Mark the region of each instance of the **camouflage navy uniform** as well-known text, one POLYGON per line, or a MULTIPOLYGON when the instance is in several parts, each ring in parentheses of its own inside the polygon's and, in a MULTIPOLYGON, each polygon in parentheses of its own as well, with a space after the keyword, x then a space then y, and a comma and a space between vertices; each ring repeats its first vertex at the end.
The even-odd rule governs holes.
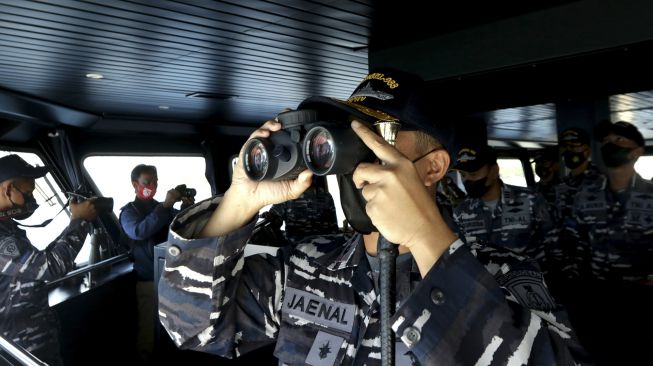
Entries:
POLYGON ((603 173, 593 164, 589 163, 587 169, 581 174, 577 176, 574 176, 570 174, 564 178, 562 182, 555 187, 555 196, 557 212, 555 219, 561 221, 570 216, 573 206, 574 200, 580 186, 584 184, 593 184, 603 178, 603 173))
POLYGON ((555 237, 551 235, 553 227, 547 204, 540 195, 535 195, 525 188, 502 184, 501 195, 493 213, 482 199, 469 197, 454 209, 454 219, 460 228, 460 232, 468 244, 491 245, 506 248, 518 253, 530 256, 544 266, 548 247, 555 237))
POLYGON ((13 220, 0 220, 0 292, 2 296, 0 308, 0 328, 3 337, 12 340, 41 359, 51 364, 57 364, 61 361, 58 340, 58 323, 48 304, 48 291, 44 286, 45 281, 53 280, 61 277, 74 268, 74 260, 82 246, 89 231, 89 224, 81 220, 73 220, 60 236, 43 251, 37 250, 30 242, 24 230, 20 229, 13 220))
MULTIPOLYGON (((557 186, 555 190, 556 200, 556 205, 553 206, 554 218, 556 228, 564 227, 566 220, 571 219, 572 212, 574 204, 579 188, 583 185, 587 185, 602 184, 604 176, 596 166, 590 163, 585 171, 576 177, 570 174, 564 178, 562 183, 557 186)), ((553 245, 551 250, 550 263, 561 278, 568 279, 574 279, 578 278, 578 269, 579 263, 583 261, 576 249, 576 243, 563 239, 553 245)))
POLYGON ((597 361, 607 365, 618 364, 653 364, 653 336, 650 331, 653 326, 653 287, 650 280, 653 273, 653 184, 636 174, 629 188, 620 193, 611 192, 605 176, 592 184, 583 184, 577 193, 571 217, 565 220, 561 241, 567 246, 575 248, 578 277, 568 283, 568 298, 564 300, 569 306, 572 319, 586 347, 597 356, 597 361))
POLYGON ((536 184, 535 189, 535 193, 541 195, 547 203, 552 206, 556 204, 556 189, 560 183, 560 179, 556 176, 552 181, 545 185, 541 181, 536 184))
POLYGON ((579 270, 581 277, 601 280, 639 282, 646 280, 648 276, 653 275, 653 184, 636 173, 629 189, 621 193, 614 193, 609 188, 607 178, 603 177, 595 182, 581 186, 576 195, 572 216, 564 222, 564 229, 567 240, 576 243, 578 257, 582 259, 579 270))
MULTIPOLYGON (((165 268, 159 285, 160 319, 176 344, 181 348, 198 350, 226 357, 235 357, 265 345, 277 343, 274 354, 282 364, 343 365, 380 365, 379 306, 370 265, 366 257, 362 236, 357 234, 349 239, 342 235, 314 236, 298 245, 280 248, 276 256, 266 255, 243 256, 243 250, 256 219, 244 227, 222 237, 194 239, 222 199, 218 197, 197 204, 183 212, 172 223, 165 268)), ((520 260, 512 252, 494 256, 490 247, 470 249, 457 239, 422 280, 414 260, 398 262, 397 280, 398 307, 393 319, 393 328, 397 336, 397 364, 451 365, 462 364, 574 364, 575 344, 573 334, 549 295, 535 264, 520 260)))
POLYGON ((285 234, 287 239, 292 242, 297 242, 308 236, 326 234, 333 234, 339 232, 333 199, 329 192, 320 188, 318 189, 310 189, 302 194, 299 198, 272 206, 270 211, 282 218, 285 222, 285 234))

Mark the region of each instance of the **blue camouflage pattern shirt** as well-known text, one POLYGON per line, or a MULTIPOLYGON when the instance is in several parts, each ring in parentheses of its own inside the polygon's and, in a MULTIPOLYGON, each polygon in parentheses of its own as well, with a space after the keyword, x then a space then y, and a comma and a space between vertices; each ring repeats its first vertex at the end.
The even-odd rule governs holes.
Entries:
MULTIPOLYGON (((370 264, 367 259, 361 234, 348 238, 342 235, 313 236, 300 244, 281 248, 275 256, 266 254, 244 257, 243 251, 256 219, 241 229, 221 237, 194 239, 218 205, 221 197, 199 203, 181 213, 173 222, 169 239, 170 248, 159 287, 159 318, 177 346, 232 358, 263 346, 276 343, 274 354, 282 365, 380 365, 379 306, 370 264)), ((398 308, 393 318, 393 329, 398 339, 397 364, 448 365, 572 365, 580 350, 564 315, 551 299, 536 264, 508 251, 487 247, 468 247, 457 239, 422 280, 413 260, 405 262, 407 267, 397 273, 398 308)))
POLYGON ((330 193, 323 189, 310 189, 296 199, 273 205, 269 210, 283 219, 285 223, 285 234, 287 239, 294 243, 299 241, 308 236, 323 234, 333 234, 339 232, 336 214, 335 205, 332 197, 330 193))
POLYGON ((576 250, 577 243, 564 239, 565 234, 561 231, 565 224, 565 221, 571 219, 575 200, 579 189, 583 185, 589 186, 601 183, 605 177, 594 164, 589 163, 588 167, 582 174, 575 176, 570 174, 563 179, 563 182, 556 186, 555 190, 556 198, 556 204, 552 207, 553 217, 556 234, 560 239, 551 245, 549 258, 549 267, 562 278, 569 279, 577 279, 579 275, 578 271, 581 264, 586 258, 579 256, 580 251, 576 250))
POLYGON ((553 231, 553 224, 547 204, 542 196, 534 194, 526 188, 509 185, 502 183, 501 195, 493 212, 480 198, 468 197, 458 206, 454 210, 454 220, 460 229, 460 233, 469 244, 488 245, 503 247, 535 259, 545 267, 548 248, 556 238, 553 231))
POLYGON ((57 321, 48 304, 48 290, 44 287, 45 282, 62 277, 75 267, 74 260, 82 246, 90 228, 88 222, 73 219, 69 226, 50 244, 42 252, 33 246, 22 229, 12 220, 0 220, 0 312, 0 331, 3 337, 13 341, 40 357, 46 355, 56 359, 59 353, 57 321))
POLYGON ((605 176, 594 182, 588 182, 580 187, 576 196, 571 217, 565 219, 561 241, 563 245, 574 252, 568 256, 574 260, 569 265, 577 268, 578 276, 582 279, 592 279, 618 281, 643 282, 653 275, 653 183, 642 178, 639 174, 635 174, 629 187, 624 192, 616 193, 610 189, 608 180, 605 176))
POLYGON ((554 212, 557 214, 553 218, 558 222, 562 222, 565 218, 570 216, 572 211, 576 195, 580 186, 584 184, 595 184, 603 179, 604 175, 594 164, 589 163, 587 169, 581 174, 574 176, 570 174, 565 177, 562 182, 555 187, 555 195, 556 203, 554 212))

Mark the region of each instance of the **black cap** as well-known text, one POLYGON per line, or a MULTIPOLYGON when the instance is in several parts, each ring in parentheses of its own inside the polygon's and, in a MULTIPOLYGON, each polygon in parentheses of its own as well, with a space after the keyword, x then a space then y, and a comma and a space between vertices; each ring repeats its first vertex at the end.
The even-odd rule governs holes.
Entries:
POLYGON ((584 130, 580 128, 573 127, 565 130, 561 133, 559 141, 560 145, 571 144, 581 144, 590 145, 590 137, 588 133, 584 130))
POLYGON ((402 125, 401 129, 407 131, 420 130, 434 137, 450 152, 453 140, 453 130, 447 119, 441 118, 436 122, 434 110, 428 99, 425 87, 425 83, 419 76, 392 69, 378 69, 367 75, 346 101, 325 97, 312 97, 305 100, 299 105, 297 109, 312 109, 329 112, 335 110, 345 112, 349 115, 364 121, 371 123, 381 120, 392 120, 399 121, 402 125))
POLYGON ((453 169, 469 173, 475 172, 486 165, 491 165, 496 163, 497 157, 495 150, 489 146, 485 145, 475 146, 471 145, 459 149, 453 169))
POLYGON ((5 157, 0 158, 0 182, 6 181, 6 180, 20 177, 36 179, 45 176, 48 172, 48 167, 35 167, 27 163, 27 162, 17 155, 13 155, 3 156, 5 157))
POLYGON ((635 142, 640 146, 645 146, 645 142, 643 136, 636 127, 632 124, 624 121, 620 121, 613 123, 609 121, 603 121, 596 126, 594 130, 594 136, 596 140, 601 141, 608 135, 611 133, 627 138, 635 142))

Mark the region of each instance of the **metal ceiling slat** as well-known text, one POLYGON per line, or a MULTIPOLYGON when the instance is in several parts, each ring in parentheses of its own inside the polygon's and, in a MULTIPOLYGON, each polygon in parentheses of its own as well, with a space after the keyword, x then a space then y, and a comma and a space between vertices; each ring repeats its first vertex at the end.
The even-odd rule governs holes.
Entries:
POLYGON ((230 120, 254 125, 285 107, 292 107, 308 96, 319 94, 343 98, 347 96, 367 70, 367 52, 356 52, 350 48, 367 46, 371 8, 358 13, 351 9, 361 8, 360 2, 289 2, 283 5, 277 0, 237 3, 231 0, 214 3, 158 2, 135 0, 104 2, 96 0, 76 1, 8 1, 0 2, 0 86, 22 93, 94 113, 107 113, 117 116, 143 116, 147 118, 182 118, 187 121, 230 120), (239 95, 236 100, 187 99, 186 92, 202 91, 239 95), (89 71, 103 72, 106 80, 92 81, 82 76, 89 71), (171 106, 172 111, 162 112, 157 108, 161 105, 171 106))
POLYGON ((230 64, 237 68, 255 67, 259 69, 265 68, 266 70, 283 71, 310 76, 328 77, 335 80, 340 79, 344 81, 351 80, 351 77, 359 77, 364 74, 365 70, 354 73, 344 73, 339 70, 330 68, 312 69, 298 65, 280 66, 276 63, 267 63, 248 60, 244 59, 232 64, 229 57, 204 53, 194 53, 182 56, 172 61, 164 57, 148 56, 146 53, 142 54, 136 53, 134 57, 128 57, 132 52, 122 51, 120 57, 112 56, 112 52, 102 52, 103 57, 98 57, 96 52, 91 54, 91 49, 79 50, 75 48, 69 49, 64 44, 55 46, 52 42, 24 39, 18 47, 11 44, 13 36, 0 37, 0 43, 8 47, 27 49, 27 45, 31 45, 33 50, 40 49, 49 54, 56 53, 65 57, 86 58, 102 61, 112 59, 119 63, 129 63, 138 68, 147 66, 147 68, 165 65, 177 65, 181 67, 195 68, 208 67, 217 63, 230 64), (138 65, 139 61, 146 65, 138 65), (141 61, 142 57, 149 60, 141 61))
MULTIPOLYGON (((116 68, 108 67, 99 69, 96 67, 87 67, 87 70, 73 70, 74 73, 81 77, 88 71, 101 71, 115 82, 120 80, 116 76, 131 78, 135 74, 150 74, 149 78, 154 78, 154 80, 174 80, 178 78, 167 79, 165 73, 160 77, 156 77, 157 73, 156 69, 145 70, 137 72, 133 70, 129 70, 122 72, 116 68), (115 70, 115 72, 110 71, 115 70)), ((310 78, 306 78, 299 80, 285 80, 282 84, 277 82, 284 77, 266 78, 260 78, 264 74, 257 75, 253 74, 247 81, 256 81, 259 87, 253 90, 260 91, 260 87, 276 86, 280 85, 291 87, 293 84, 299 87, 303 87, 308 83, 315 81, 310 78)), ((176 76, 183 76, 185 81, 197 81, 201 83, 206 84, 210 82, 206 77, 206 69, 202 69, 198 70, 200 77, 197 78, 198 73, 186 72, 187 68, 182 70, 173 74, 176 76)), ((356 83, 340 83, 330 87, 328 83, 322 87, 334 93, 347 93, 351 91, 356 83)), ((21 56, 23 66, 29 64, 37 66, 42 66, 37 60, 33 63, 27 63, 23 61, 30 57, 18 55, 21 56)), ((239 72, 239 77, 234 79, 241 79, 243 72, 239 72)), ((58 66, 66 63, 58 60, 58 66)), ((74 64, 68 64, 79 69, 80 67, 74 64)), ((224 74, 226 79, 231 77, 227 74, 224 74)), ((166 72, 170 71, 170 67, 166 67, 166 72)), ((6 56, 1 58, 7 60, 6 56)), ((0 50, 4 49, 0 45, 0 50)), ((8 66, 12 63, 6 63, 8 66)), ((68 70, 66 67, 62 70, 68 70)), ((211 71, 217 71, 216 68, 211 71)), ((8 61, 12 61, 10 57, 8 61)))
MULTIPOLYGON (((131 49, 123 49, 111 47, 111 49, 122 54, 118 56, 105 55, 101 58, 94 52, 92 56, 90 51, 94 49, 91 45, 84 50, 79 50, 66 48, 66 45, 73 47, 78 44, 57 42, 55 37, 43 37, 33 38, 23 37, 5 32, 0 31, 0 41, 5 40, 10 43, 13 39, 21 42, 23 48, 27 44, 38 44, 40 48, 47 49, 48 53, 61 49, 66 52, 77 58, 89 58, 91 57, 95 60, 109 61, 110 58, 120 63, 130 63, 135 65, 135 67, 139 67, 138 62, 145 63, 149 67, 159 65, 159 62, 167 62, 170 60, 164 57, 159 60, 159 56, 151 56, 147 52, 139 53, 132 53, 140 57, 130 59, 134 62, 129 61, 125 56, 126 53, 132 54, 131 49), (149 60, 140 61, 145 58, 149 60), (149 62, 154 60, 158 62, 149 62)), ((267 69, 274 68, 278 65, 284 65, 284 62, 264 63, 263 59, 257 56, 251 57, 247 57, 241 54, 239 58, 230 58, 225 55, 215 55, 208 53, 202 51, 184 55, 178 55, 185 57, 169 64, 182 66, 184 63, 188 63, 189 67, 203 67, 204 65, 197 61, 208 62, 214 62, 214 60, 222 60, 240 63, 245 62, 254 66, 264 67, 267 69), (251 63, 259 61, 260 64, 251 63), (186 60, 193 58, 190 62, 186 60)), ((342 72, 339 66, 324 71, 329 73, 336 79, 351 80, 351 77, 358 77, 366 71, 365 69, 357 70, 353 70, 349 73, 342 72)), ((303 69, 315 73, 311 70, 304 68, 303 65, 291 65, 286 67, 286 70, 299 70, 303 69)), ((78 42, 81 46, 85 42, 78 42)))
MULTIPOLYGON (((206 67, 210 63, 201 64, 196 61, 198 58, 204 62, 209 61, 214 62, 215 59, 223 59, 228 62, 234 60, 224 56, 214 56, 214 55, 196 52, 174 62, 170 62, 166 57, 157 62, 148 62, 147 67, 155 67, 167 62, 170 65, 178 65, 183 66, 184 63, 188 63, 189 67, 206 67), (185 61, 191 58, 195 59, 191 61, 185 61), (207 58, 212 56, 213 60, 207 58)), ((22 48, 25 48, 25 44, 37 44, 48 53, 57 53, 56 50, 61 49, 71 55, 68 57, 82 58, 86 58, 86 56, 92 48, 84 50, 69 50, 63 43, 61 48, 53 46, 54 42, 37 40, 33 41, 25 37, 21 38, 16 36, 16 39, 22 41, 22 48)), ((144 67, 144 65, 138 65, 138 62, 146 62, 148 61, 141 61, 141 57, 146 57, 148 53, 136 53, 138 58, 127 59, 124 54, 129 52, 124 50, 121 56, 114 56, 106 55, 101 58, 97 57, 97 53, 93 53, 92 60, 104 60, 110 57, 120 63, 130 63, 135 65, 135 67, 144 67)), ((335 70, 330 75, 335 79, 339 79, 339 75, 344 80, 351 80, 350 75, 345 75, 339 70, 335 70)), ((298 65, 294 65, 284 68, 288 71, 295 71, 303 69, 310 73, 313 72, 298 65)), ((276 64, 265 64, 266 69, 276 69, 276 64)), ((13 36, 0 37, 0 42, 3 40, 11 41, 13 36)), ((147 56, 150 60, 154 60, 158 57, 147 56)), ((261 64, 256 64, 252 63, 251 66, 264 66, 261 64)), ((358 75, 352 74, 357 77, 364 73, 362 70, 358 75)), ((0 31, 0 35, 6 33, 0 31)), ((332 71, 330 70, 323 70, 326 72, 332 71)))
MULTIPOLYGON (((146 78, 135 77, 132 81, 119 81, 101 80, 108 83, 104 85, 96 86, 98 89, 107 88, 111 86, 118 87, 122 85, 130 88, 143 87, 147 90, 163 90, 169 91, 178 90, 180 98, 185 97, 186 94, 197 91, 204 91, 202 87, 192 88, 187 87, 189 84, 178 83, 171 80, 166 80, 165 84, 166 88, 162 89, 157 84, 146 78), (151 84, 146 84, 149 80, 151 84)), ((277 87, 270 90, 274 91, 269 95, 283 95, 283 98, 296 98, 302 100, 315 94, 310 92, 307 87, 305 92, 298 92, 296 88, 277 87)), ((0 61, 0 64, 5 70, 10 71, 16 75, 21 75, 22 80, 30 77, 35 78, 33 71, 40 68, 32 66, 25 66, 7 65, 0 61)), ((239 94, 243 96, 252 95, 256 95, 256 89, 249 88, 245 89, 236 85, 232 89, 226 90, 219 88, 215 88, 210 91, 224 94, 239 94), (251 90, 252 94, 247 93, 247 90, 251 90)), ((339 95, 334 93, 329 93, 330 96, 345 98, 348 94, 343 94, 339 95)), ((46 71, 51 69, 41 69, 46 71)), ((119 88, 123 90, 126 88, 119 88)))
MULTIPOLYGON (((253 29, 263 29, 277 33, 294 35, 298 32, 309 32, 319 36, 327 36, 333 39, 337 39, 357 44, 366 43, 369 33, 368 28, 357 24, 344 22, 328 16, 313 18, 306 20, 299 16, 302 11, 294 10, 286 5, 280 5, 271 3, 238 1, 234 2, 224 1, 202 2, 182 0, 162 2, 157 5, 201 17, 205 17, 208 9, 211 15, 210 19, 222 21, 229 19, 240 20, 240 24, 248 24, 253 29), (262 24, 257 19, 265 19, 268 24, 262 24), (182 4, 186 7, 177 6, 182 4)), ((302 15, 312 16, 317 14, 311 13, 302 15)), ((86 0, 90 2, 99 0, 86 0)))
MULTIPOLYGON (((162 84, 145 77, 135 77, 131 80, 127 81, 118 80, 114 81, 108 80, 101 80, 94 84, 81 84, 86 87, 91 86, 98 89, 125 86, 121 90, 128 88, 133 89, 142 88, 146 91, 163 90, 171 92, 177 91, 180 98, 184 98, 186 94, 197 91, 204 91, 202 87, 192 88, 186 83, 178 83, 169 79, 162 84)), ((296 98, 301 100, 316 94, 316 92, 311 92, 308 87, 301 88, 271 87, 271 91, 270 95, 283 95, 284 98, 296 98)), ((19 66, 6 64, 0 60, 0 65, 15 75, 20 75, 23 81, 30 78, 35 79, 41 76, 33 74, 35 70, 42 70, 47 71, 52 69, 48 69, 32 66, 19 66)), ((228 91, 219 87, 210 90, 213 92, 231 95, 248 96, 256 95, 256 89, 248 88, 233 84, 228 91), (251 90, 251 94, 247 92, 251 90)), ((344 98, 349 95, 349 91, 344 93, 328 93, 328 96, 344 98)), ((260 85, 264 87, 267 85, 260 85)))
MULTIPOLYGON (((196 25, 193 30, 179 27, 173 27, 168 24, 164 27, 149 28, 137 27, 141 25, 133 21, 112 17, 105 21, 95 20, 91 21, 83 17, 75 17, 68 15, 49 12, 45 9, 48 4, 25 2, 20 6, 21 12, 16 11, 17 6, 9 8, 0 4, 0 8, 6 14, 24 18, 31 18, 33 24, 42 24, 57 23, 62 26, 71 25, 79 29, 83 28, 102 32, 117 33, 136 32, 142 37, 147 36, 154 39, 158 37, 170 37, 206 41, 216 37, 216 29, 205 27, 205 31, 200 31, 196 25), (33 9, 23 7, 31 4, 33 9), (70 23, 73 19, 75 24, 70 23)), ((245 33, 235 32, 225 29, 218 29, 222 34, 221 38, 230 38, 235 40, 261 43, 264 39, 266 43, 278 43, 277 47, 297 47, 302 38, 273 33, 269 34, 260 34, 254 37, 250 36, 245 33)), ((308 41, 318 43, 321 49, 344 55, 351 55, 355 53, 350 48, 356 46, 338 46, 304 38, 308 41)), ((53 27, 57 29, 61 27, 53 27)))
MULTIPOLYGON (((356 9, 349 9, 355 3, 351 1, 341 1, 339 2, 347 6, 347 8, 340 8, 333 5, 338 2, 332 1, 328 2, 324 1, 318 2, 305 1, 271 0, 264 0, 264 2, 299 10, 321 16, 347 23, 356 24, 357 22, 349 20, 344 20, 351 17, 366 21, 363 25, 359 24, 358 25, 366 29, 371 28, 371 16, 363 14, 362 11, 356 11, 356 9)), ((364 10, 367 14, 371 13, 372 8, 369 8, 364 10)), ((236 0, 235 3, 240 3, 236 0)))
MULTIPOLYGON (((328 34, 330 39, 359 44, 366 41, 367 36, 359 35, 354 33, 344 32, 337 28, 321 30, 323 26, 313 23, 305 23, 306 29, 293 27, 289 25, 284 27, 276 27, 274 23, 275 19, 268 21, 265 17, 265 13, 252 8, 253 16, 244 16, 238 13, 224 14, 220 12, 212 12, 215 16, 210 18, 206 17, 206 11, 199 6, 199 1, 184 9, 177 7, 176 11, 170 11, 165 8, 175 4, 169 1, 150 3, 145 5, 138 2, 128 1, 108 1, 87 0, 75 3, 73 8, 69 2, 48 0, 45 4, 67 4, 70 11, 77 10, 89 12, 101 16, 110 12, 113 19, 122 18, 128 19, 133 16, 137 16, 140 22, 160 25, 162 20, 168 24, 183 23, 187 26, 196 27, 205 27, 214 28, 221 31, 231 31, 237 33, 242 33, 247 30, 263 28, 267 29, 268 33, 289 36, 295 36, 296 31, 308 32, 308 36, 314 33, 317 38, 328 34), (180 13, 186 16, 179 17, 180 13), (341 33, 340 37, 335 35, 341 33)), ((248 9, 238 5, 235 10, 248 9)), ((175 27, 175 29, 183 29, 186 27, 175 27)))
MULTIPOLYGON (((329 78, 324 82, 324 86, 330 89, 350 89, 354 84, 345 77, 339 77, 339 75, 334 73, 329 75, 313 74, 308 71, 302 76, 299 72, 292 73, 292 69, 286 69, 287 73, 281 72, 274 72, 275 69, 270 64, 266 72, 262 72, 256 73, 256 70, 261 68, 210 64, 207 63, 189 62, 176 61, 165 64, 159 64, 153 63, 147 67, 140 67, 136 64, 136 69, 130 70, 133 72, 143 72, 164 67, 169 71, 176 75, 183 74, 194 74, 193 70, 195 69, 201 74, 206 74, 206 69, 214 71, 223 70, 229 73, 236 73, 239 77, 244 76, 257 80, 274 79, 275 81, 282 80, 290 84, 305 83, 307 80, 325 78, 329 78), (266 78, 260 78, 260 76, 269 76, 266 78), (179 65, 181 67, 173 67, 179 65)), ((88 58, 90 64, 81 64, 90 70, 82 70, 82 72, 95 71, 108 71, 120 69, 120 64, 103 63, 101 59, 97 57, 93 58, 88 58), (107 65, 101 68, 96 65, 107 65)), ((31 51, 23 52, 23 48, 12 48, 13 53, 17 56, 30 55, 41 55, 43 60, 52 61, 53 52, 51 47, 48 51, 45 45, 44 48, 40 53, 32 48, 28 48, 31 51)), ((74 61, 82 61, 87 59, 82 51, 77 55, 58 55, 56 58, 57 62, 63 62, 67 59, 74 61)), ((4 42, 0 40, 0 50, 4 49, 4 42)), ((126 60, 122 59, 120 63, 125 64, 126 60)), ((359 77, 365 74, 360 74, 359 77)))
MULTIPOLYGON (((322 0, 308 0, 305 2, 315 3, 336 9, 346 12, 350 12, 354 14, 361 14, 361 16, 365 16, 371 18, 371 14, 374 6, 374 0, 367 1, 351 0, 338 0, 326 2, 322 0)), ((303 2, 305 0, 299 0, 303 2)))
MULTIPOLYGON (((314 63, 316 54, 282 49, 265 45, 257 45, 253 47, 234 46, 230 44, 222 45, 220 43, 219 47, 224 47, 234 54, 248 54, 246 53, 258 54, 262 57, 280 54, 292 58, 296 58, 314 63)), ((332 53, 324 52, 320 57, 320 63, 327 65, 334 64, 349 67, 359 67, 366 64, 359 61, 352 61, 344 59, 336 59, 332 53)), ((5 27, 13 26, 15 28, 22 29, 31 27, 35 27, 33 24, 25 23, 23 18, 15 16, 14 23, 5 23, 5 27)), ((158 44, 165 43, 171 45, 181 45, 188 48, 188 43, 181 40, 174 41, 158 39, 151 39, 151 43, 158 44)), ((207 42, 195 42, 196 50, 203 48, 206 52, 217 51, 224 52, 222 48, 218 49, 207 47, 207 42)), ((51 33, 56 34, 64 33, 77 35, 83 38, 84 34, 67 30, 62 30, 57 28, 49 27, 52 31, 51 33)), ((131 40, 138 40, 147 39, 142 37, 138 38, 128 34, 120 33, 111 35, 115 38, 121 38, 131 40)), ((101 44, 106 40, 98 37, 97 42, 101 44)), ((49 29, 41 25, 41 29, 49 29)), ((215 46, 214 42, 208 42, 215 46)))

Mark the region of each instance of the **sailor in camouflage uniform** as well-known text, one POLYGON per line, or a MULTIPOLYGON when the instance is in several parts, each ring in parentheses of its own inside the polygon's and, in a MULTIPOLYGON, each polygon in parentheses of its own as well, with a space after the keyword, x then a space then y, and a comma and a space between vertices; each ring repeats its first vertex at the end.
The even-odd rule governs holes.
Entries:
MULTIPOLYGON (((591 161, 590 136, 585 130, 573 127, 565 130, 560 134, 559 141, 564 163, 570 172, 555 189, 556 203, 553 207, 553 217, 557 227, 563 226, 565 221, 571 218, 571 212, 579 188, 582 184, 593 185, 603 179, 603 175, 598 168, 591 161)), ((551 270, 557 272, 556 276, 563 281, 574 280, 578 278, 578 266, 583 259, 576 250, 576 243, 566 243, 571 245, 565 247, 566 241, 561 240, 551 248, 551 270)))
POLYGON ((634 169, 635 162, 644 153, 644 138, 635 126, 626 122, 611 123, 606 121, 595 128, 595 136, 601 143, 601 154, 606 167, 606 176, 596 181, 586 181, 578 188, 571 218, 565 221, 562 240, 576 244, 578 256, 584 260, 579 265, 580 282, 574 290, 579 309, 586 309, 589 304, 595 309, 593 313, 579 311, 580 318, 578 323, 591 349, 599 355, 599 360, 609 364, 631 364, 627 360, 643 364, 653 364, 651 328, 653 324, 651 312, 653 305, 653 208, 653 184, 643 179, 634 169), (594 325, 599 321, 604 325, 597 330, 594 325), (622 351, 617 355, 610 351, 615 349, 622 351), (602 314, 614 314, 607 317, 602 314))
MULTIPOLYGON (((398 72, 386 71, 369 74, 357 90, 367 89, 365 98, 354 93, 345 106, 334 100, 313 99, 303 102, 300 108, 341 108, 360 120, 397 118, 402 124, 395 149, 362 123, 352 122, 354 131, 385 165, 362 163, 355 170, 352 183, 361 189, 366 201, 365 211, 380 233, 390 241, 401 244, 397 267, 397 310, 393 318, 393 329, 397 337, 397 365, 479 365, 502 364, 572 365, 577 351, 573 333, 550 297, 535 266, 518 258, 513 254, 491 255, 489 247, 473 251, 454 235, 434 201, 437 182, 445 175, 450 159, 441 141, 447 143, 445 129, 435 128, 417 96, 421 80, 398 72), (379 99, 368 95, 385 95, 379 99)), ((165 267, 159 289, 160 319, 177 346, 233 358, 268 344, 276 343, 275 354, 281 364, 340 365, 380 365, 379 309, 375 279, 377 233, 312 237, 301 244, 281 248, 276 255, 243 256, 243 250, 256 220, 256 213, 264 205, 297 197, 310 185, 310 172, 306 171, 293 181, 271 182, 252 182, 244 172, 240 158, 231 186, 224 196, 201 202, 183 212, 173 221, 165 267)), ((268 121, 250 137, 264 137, 281 128, 280 123, 268 121)))
POLYGON ((559 185, 560 181, 560 166, 557 146, 549 146, 537 152, 533 160, 535 164, 535 172, 539 178, 539 180, 535 186, 535 192, 543 197, 549 205, 553 206, 556 202, 556 196, 555 187, 559 185))
POLYGON ((499 167, 496 161, 496 152, 490 147, 484 144, 478 147, 472 144, 459 151, 454 169, 460 170, 468 197, 454 211, 454 219, 460 228, 461 233, 468 244, 492 245, 506 248, 537 260, 543 267, 545 266, 547 245, 553 238, 548 235, 553 228, 547 205, 541 195, 535 195, 525 188, 504 184, 499 177, 499 167))
POLYGON ((44 250, 40 251, 31 244, 24 230, 20 229, 14 219, 25 219, 33 213, 37 206, 33 194, 35 187, 35 179, 47 174, 47 167, 33 167, 16 155, 8 155, 0 159, 0 239, 0 291, 2 299, 0 303, 0 330, 2 337, 13 341, 43 361, 51 365, 60 365, 61 361, 58 339, 58 323, 48 304, 48 291, 44 286, 45 282, 61 277, 74 268, 74 260, 82 246, 89 229, 88 221, 96 217, 95 209, 90 200, 70 204, 71 222, 61 235, 44 250))
POLYGON ((298 198, 293 200, 273 205, 269 212, 282 218, 285 223, 285 235, 288 240, 293 243, 299 242, 304 238, 309 236, 321 234, 332 234, 339 233, 334 202, 330 193, 324 188, 324 184, 317 185, 318 180, 326 180, 322 177, 313 177, 314 184, 298 198))

